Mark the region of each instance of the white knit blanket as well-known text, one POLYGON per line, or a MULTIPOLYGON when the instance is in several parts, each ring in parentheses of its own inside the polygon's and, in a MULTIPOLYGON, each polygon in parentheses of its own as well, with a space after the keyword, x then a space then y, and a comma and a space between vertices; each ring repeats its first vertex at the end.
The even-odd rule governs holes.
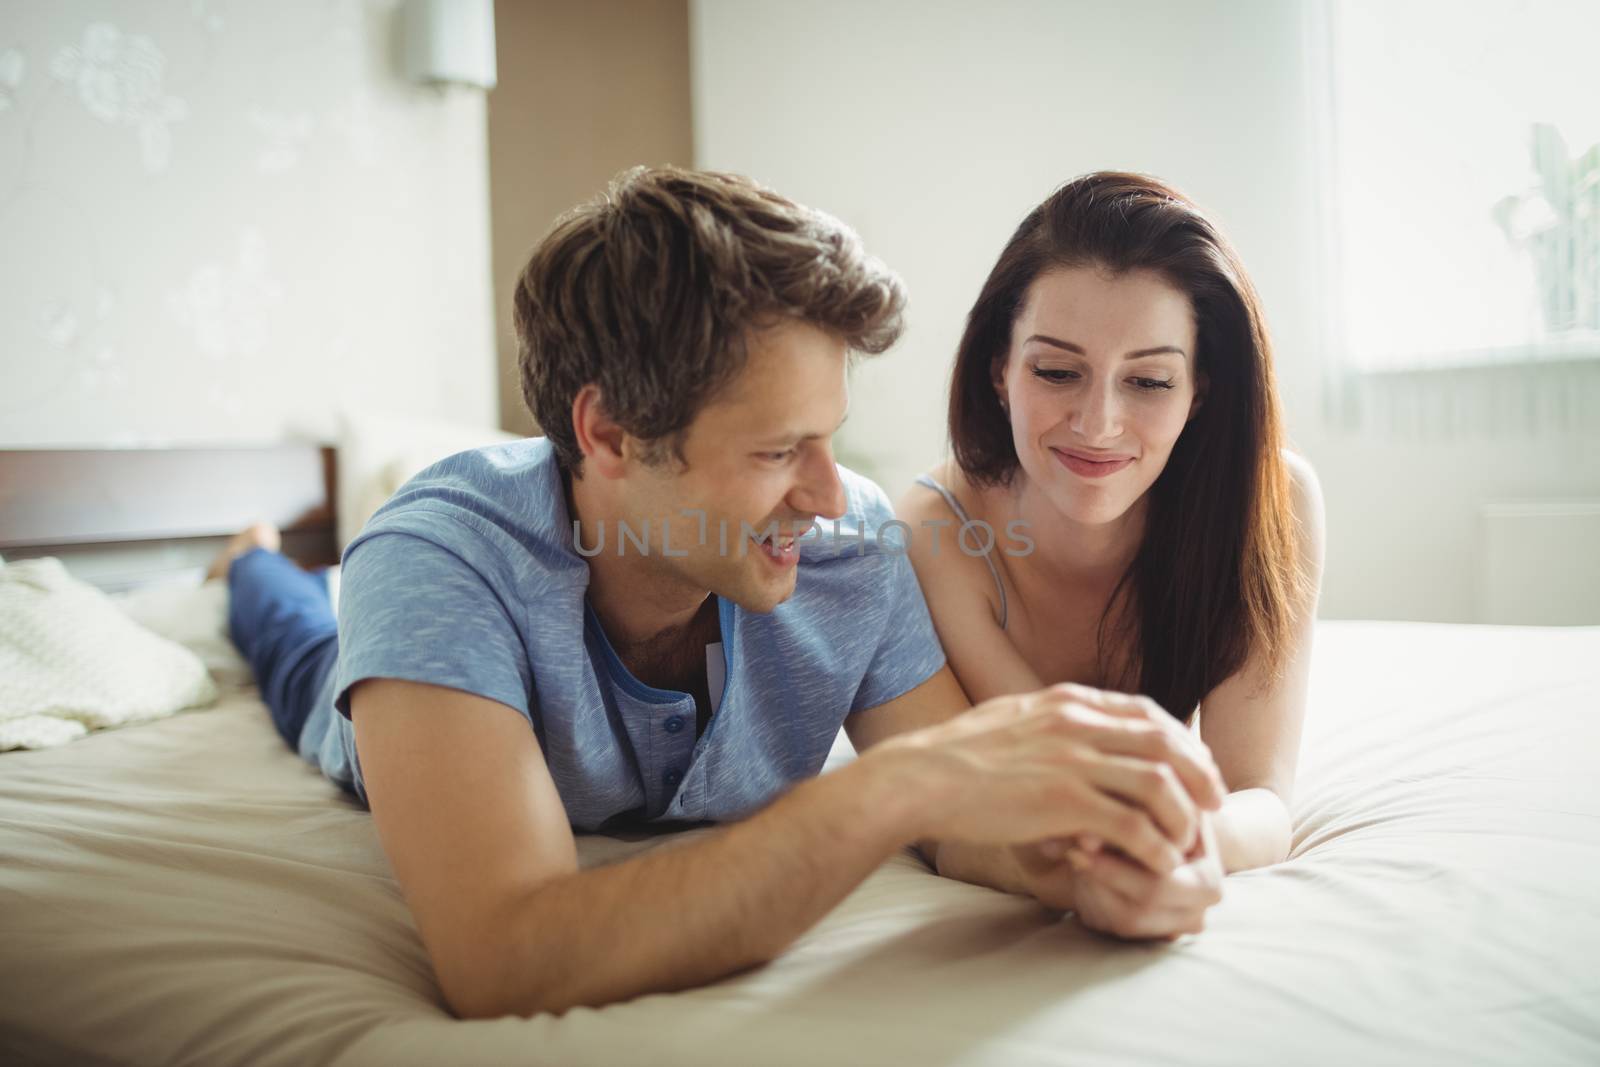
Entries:
POLYGON ((70 576, 56 558, 0 562, 0 750, 59 746, 93 730, 168 716, 180 710, 214 701, 218 692, 202 661, 187 649, 141 627, 97 589, 70 576))

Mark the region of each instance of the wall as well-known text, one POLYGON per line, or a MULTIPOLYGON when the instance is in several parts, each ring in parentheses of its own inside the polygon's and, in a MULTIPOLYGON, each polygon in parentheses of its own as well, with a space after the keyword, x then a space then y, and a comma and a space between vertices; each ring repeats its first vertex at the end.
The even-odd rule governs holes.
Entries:
POLYGON ((1065 178, 1093 169, 1130 169, 1165 176, 1209 208, 1231 235, 1261 292, 1275 340, 1290 437, 1319 469, 1328 503, 1328 564, 1322 606, 1324 616, 1475 620, 1484 564, 1480 504, 1510 497, 1600 498, 1600 438, 1593 427, 1576 433, 1438 441, 1382 431, 1338 429, 1324 418, 1325 317, 1331 313, 1319 273, 1321 188, 1309 106, 1304 3, 1265 0, 1201 3, 1167 0, 1137 5, 1029 2, 975 5, 947 0, 790 4, 744 0, 696 0, 691 9, 697 163, 745 172, 852 223, 875 252, 900 271, 910 287, 909 329, 898 348, 863 365, 854 383, 853 415, 840 437, 840 454, 896 492, 943 453, 946 376, 966 311, 1006 237, 1025 213, 1065 178))
POLYGON ((394 0, 284 0, 262 3, 61 0, 0 5, 0 446, 268 441, 292 432, 330 438, 339 404, 493 425, 494 376, 483 92, 463 89, 443 93, 407 84, 398 73, 394 0))
POLYGON ((502 0, 496 6, 499 83, 489 99, 489 147, 492 200, 494 285, 499 357, 500 419, 504 429, 530 434, 535 428, 521 398, 510 309, 516 280, 534 247, 560 213, 600 193, 614 173, 636 164, 692 164, 687 0, 592 0, 582 4, 553 0, 502 0))

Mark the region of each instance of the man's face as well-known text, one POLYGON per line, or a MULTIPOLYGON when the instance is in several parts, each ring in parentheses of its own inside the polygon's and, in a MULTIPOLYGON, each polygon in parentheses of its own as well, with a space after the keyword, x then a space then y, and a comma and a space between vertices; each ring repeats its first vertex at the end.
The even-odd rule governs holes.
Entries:
MULTIPOLYGON (((650 559, 660 574, 695 590, 708 590, 748 610, 769 612, 794 592, 799 551, 793 540, 817 519, 830 520, 845 513, 845 494, 832 456, 831 437, 843 421, 848 404, 846 344, 809 324, 789 321, 752 335, 748 362, 737 377, 698 414, 682 441, 683 466, 669 459, 657 466, 641 465, 628 477, 623 506, 634 522, 650 518, 650 559), (670 540, 663 544, 662 529, 670 531, 670 540)), ((631 542, 623 551, 636 552, 631 542)))

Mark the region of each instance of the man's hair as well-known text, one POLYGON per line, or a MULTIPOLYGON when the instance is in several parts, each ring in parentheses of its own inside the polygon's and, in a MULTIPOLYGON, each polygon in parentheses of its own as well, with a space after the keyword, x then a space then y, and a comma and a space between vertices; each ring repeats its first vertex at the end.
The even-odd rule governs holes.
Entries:
POLYGON ((513 305, 524 399, 565 469, 581 475, 582 458, 570 420, 574 398, 584 385, 595 383, 607 415, 661 459, 664 445, 680 462, 682 436, 704 405, 743 369, 751 333, 790 320, 806 322, 839 338, 854 352, 877 354, 891 346, 902 331, 903 283, 882 262, 867 254, 855 232, 824 212, 803 207, 739 175, 640 166, 617 175, 603 195, 563 216, 536 249, 518 280, 513 305))

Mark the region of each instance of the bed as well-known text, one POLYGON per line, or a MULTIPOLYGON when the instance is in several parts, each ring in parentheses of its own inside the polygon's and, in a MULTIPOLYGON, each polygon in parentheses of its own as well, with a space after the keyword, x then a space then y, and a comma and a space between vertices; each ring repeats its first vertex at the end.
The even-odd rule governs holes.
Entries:
MULTIPOLYGON (((1204 934, 1161 946, 1113 943, 1023 900, 935 876, 908 851, 893 857, 774 963, 700 989, 552 1016, 464 1022, 449 1016, 367 813, 281 744, 253 687, 230 683, 212 706, 92 735, 57 748, 0 753, 0 1061, 25 1063, 154 1064, 931 1064, 1600 1063, 1600 628, 1517 628, 1362 622, 1319 623, 1290 859, 1276 867, 1232 875, 1204 934)), ((326 481, 278 502, 314 556, 325 553, 333 492, 326 481)), ((0 554, 62 549, 36 531, 26 546, 15 534, 24 491, 1 453, 0 554)), ((579 839, 582 863, 605 864, 714 830, 579 839)), ((202 522, 152 531, 124 523, 95 537, 196 542, 223 532, 202 522)), ((326 469, 302 453, 285 479, 303 481, 326 469)), ((55 469, 57 479, 107 460, 83 454, 55 469)), ((854 758, 842 738, 829 766, 854 758)))

